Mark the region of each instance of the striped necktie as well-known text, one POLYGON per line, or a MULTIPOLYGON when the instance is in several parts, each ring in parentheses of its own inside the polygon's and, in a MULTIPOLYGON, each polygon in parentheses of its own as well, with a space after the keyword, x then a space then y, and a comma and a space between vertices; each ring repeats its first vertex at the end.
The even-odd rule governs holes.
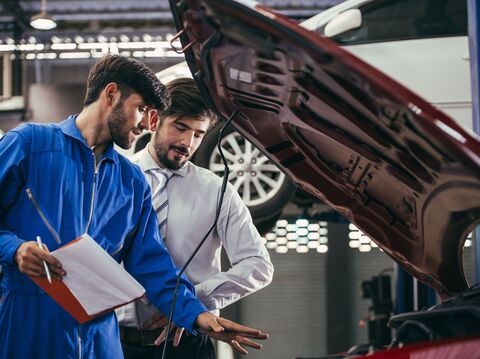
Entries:
POLYGON ((166 186, 173 173, 166 169, 160 170, 156 169, 150 171, 154 179, 153 183, 156 181, 155 189, 153 193, 152 200, 152 204, 156 214, 158 222, 158 228, 161 235, 165 241, 167 223, 168 205, 168 198, 167 193, 166 186))

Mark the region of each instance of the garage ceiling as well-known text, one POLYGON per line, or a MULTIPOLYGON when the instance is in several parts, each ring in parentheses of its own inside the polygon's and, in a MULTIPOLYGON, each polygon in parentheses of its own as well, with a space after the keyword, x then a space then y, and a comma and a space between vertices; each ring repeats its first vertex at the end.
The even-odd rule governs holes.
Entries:
MULTIPOLYGON (((76 31, 92 32, 113 31, 143 31, 167 27, 173 28, 168 2, 164 0, 74 0, 47 0, 47 12, 58 22, 58 27, 48 33, 53 34, 76 31)), ((6 36, 13 31, 15 26, 19 27, 28 35, 40 33, 28 25, 30 17, 40 12, 41 0, 0 0, 0 38, 6 36)), ((264 0, 260 2, 298 20, 305 19, 341 1, 339 0, 264 0)))
MULTIPOLYGON (((85 59, 98 58, 109 52, 140 58, 156 58, 168 63, 168 58, 182 58, 171 49, 169 41, 175 32, 167 0, 47 0, 47 12, 57 23, 57 28, 46 31, 33 29, 29 24, 30 18, 41 11, 41 0, 0 0, 0 56, 16 53, 14 58, 30 60, 41 59, 46 60, 85 59)), ((259 2, 299 21, 308 18, 341 1, 342 0, 261 0, 259 2)))

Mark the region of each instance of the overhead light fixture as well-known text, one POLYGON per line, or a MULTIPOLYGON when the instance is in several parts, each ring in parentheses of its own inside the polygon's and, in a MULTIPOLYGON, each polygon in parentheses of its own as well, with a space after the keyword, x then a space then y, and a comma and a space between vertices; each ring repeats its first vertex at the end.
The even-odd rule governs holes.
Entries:
POLYGON ((41 7, 41 12, 38 14, 32 17, 30 21, 30 25, 34 28, 40 30, 49 30, 53 29, 57 26, 56 22, 52 19, 52 17, 47 14, 46 9, 46 0, 42 0, 41 7))

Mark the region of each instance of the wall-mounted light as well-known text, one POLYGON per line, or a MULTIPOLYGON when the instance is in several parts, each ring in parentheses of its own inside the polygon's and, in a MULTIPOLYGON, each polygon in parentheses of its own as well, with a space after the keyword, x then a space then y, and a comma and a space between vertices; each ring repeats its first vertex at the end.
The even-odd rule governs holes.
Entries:
POLYGON ((40 30, 50 30, 56 27, 57 26, 56 22, 52 19, 52 17, 47 14, 46 9, 46 0, 42 0, 41 5, 41 12, 38 14, 32 17, 30 21, 30 25, 34 28, 40 30))

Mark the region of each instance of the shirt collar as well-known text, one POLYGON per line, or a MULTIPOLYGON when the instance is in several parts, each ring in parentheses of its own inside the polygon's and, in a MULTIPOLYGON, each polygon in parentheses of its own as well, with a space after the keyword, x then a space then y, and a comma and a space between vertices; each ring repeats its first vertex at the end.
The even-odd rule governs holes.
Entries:
MULTIPOLYGON (((66 135, 76 139, 81 142, 90 149, 90 148, 83 137, 76 123, 78 115, 71 115, 59 125, 63 133, 66 135)), ((103 155, 102 159, 107 159, 117 163, 118 159, 118 155, 114 149, 113 141, 109 143, 103 155)))
MULTIPOLYGON (((144 172, 151 170, 155 170, 159 171, 163 170, 155 161, 148 150, 148 145, 137 154, 139 159, 138 163, 144 172)), ((186 176, 190 162, 188 160, 180 169, 174 170, 169 169, 173 174, 178 175, 183 177, 186 176)))

